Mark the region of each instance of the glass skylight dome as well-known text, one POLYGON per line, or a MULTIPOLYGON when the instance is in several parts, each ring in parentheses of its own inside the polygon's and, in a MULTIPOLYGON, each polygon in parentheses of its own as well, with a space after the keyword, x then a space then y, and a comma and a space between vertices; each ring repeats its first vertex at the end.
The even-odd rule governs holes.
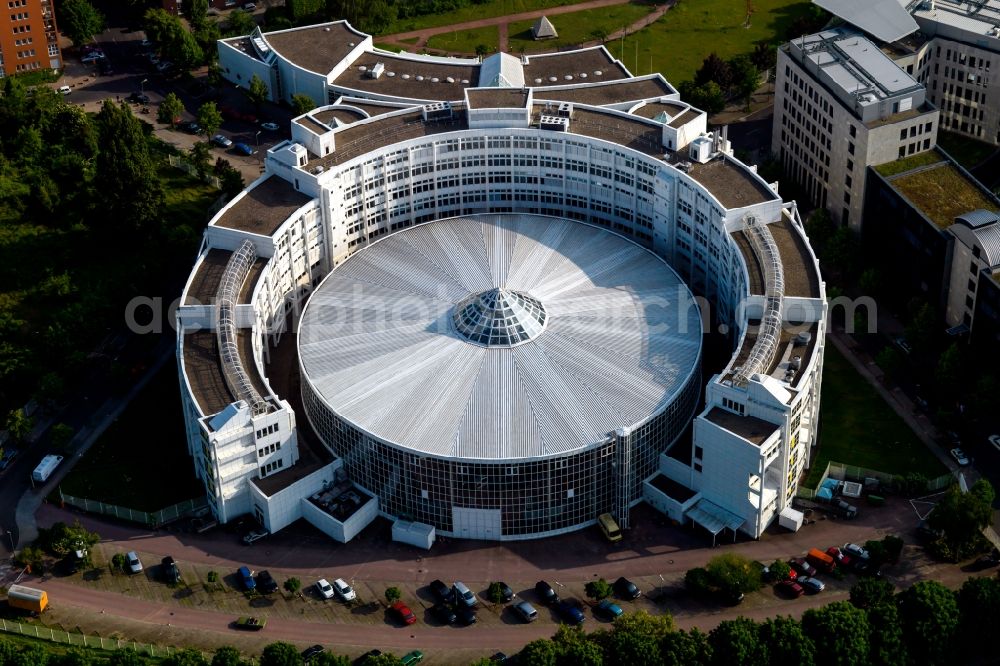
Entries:
POLYGON ((452 321, 457 332, 471 342, 485 346, 512 346, 532 340, 543 331, 547 316, 546 312, 540 301, 524 293, 500 288, 495 288, 469 295, 455 306, 452 316, 452 321))

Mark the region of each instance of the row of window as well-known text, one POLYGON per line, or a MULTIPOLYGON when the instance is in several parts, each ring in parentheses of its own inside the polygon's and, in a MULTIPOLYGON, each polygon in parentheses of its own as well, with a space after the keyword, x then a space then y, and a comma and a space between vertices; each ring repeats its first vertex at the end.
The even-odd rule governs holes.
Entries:
POLYGON ((280 457, 274 461, 266 464, 259 468, 260 476, 263 477, 282 468, 283 466, 283 461, 280 457))
POLYGON ((263 447, 257 450, 258 458, 262 458, 268 455, 270 455, 280 450, 281 448, 281 443, 273 443, 263 447))
POLYGON ((278 424, 272 424, 256 431, 256 439, 261 439, 267 436, 277 432, 279 428, 278 424))

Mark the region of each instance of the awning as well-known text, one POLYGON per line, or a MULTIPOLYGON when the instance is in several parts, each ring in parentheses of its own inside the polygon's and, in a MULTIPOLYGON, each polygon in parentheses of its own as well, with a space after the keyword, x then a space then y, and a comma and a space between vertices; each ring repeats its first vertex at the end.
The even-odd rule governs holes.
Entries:
POLYGON ((727 528, 733 531, 735 541, 735 531, 743 525, 745 520, 739 516, 703 498, 686 512, 687 516, 713 534, 713 544, 718 533, 727 528))

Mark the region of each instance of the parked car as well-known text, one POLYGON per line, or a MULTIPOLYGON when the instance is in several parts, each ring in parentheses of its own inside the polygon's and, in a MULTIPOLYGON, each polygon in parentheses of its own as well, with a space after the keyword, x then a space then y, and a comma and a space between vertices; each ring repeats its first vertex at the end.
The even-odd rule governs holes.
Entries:
POLYGON ((853 558, 845 553, 839 547, 831 547, 826 550, 826 553, 840 566, 850 568, 853 561, 853 558))
POLYGON ((970 462, 967 456, 961 448, 956 447, 950 450, 950 454, 957 464, 961 466, 967 466, 970 462))
POLYGON ((776 591, 787 596, 795 598, 802 596, 804 593, 804 588, 796 582, 791 580, 785 580, 778 583, 775 587, 776 591))
POLYGON ((174 66, 171 61, 161 61, 156 64, 156 68, 157 72, 162 73, 166 73, 172 70, 174 66))
POLYGON ((503 603, 508 603, 516 596, 511 587, 504 582, 500 581, 491 584, 491 587, 497 584, 500 588, 500 601, 503 603))
POLYGON ((72 93, 72 89, 67 85, 63 85, 58 88, 58 92, 63 95, 68 95, 72 93))
POLYGON ((95 62, 105 57, 104 53, 100 51, 95 50, 89 52, 85 54, 81 57, 81 62, 85 64, 90 64, 95 62))
POLYGON ((255 3, 251 2, 248 2, 243 4, 242 9, 249 12, 255 11, 256 7, 255 3))
POLYGON ((622 608, 609 599, 601 600, 594 609, 594 613, 603 617, 609 620, 613 620, 623 614, 622 608))
POLYGON ((505 653, 501 652, 496 652, 490 657, 490 661, 494 663, 502 664, 507 662, 509 658, 505 653))
POLYGON ((267 570, 262 570, 257 576, 257 587, 259 591, 265 594, 270 594, 278 590, 278 584, 267 570))
MULTIPOLYGON (((262 529, 253 530, 243 537, 243 544, 250 545, 261 539, 265 538, 269 535, 269 531, 262 529)), ((193 126, 197 127, 196 123, 189 123, 193 126)))
POLYGON ((237 629, 245 630, 260 631, 266 626, 266 618, 259 618, 252 616, 246 617, 239 617, 234 624, 237 629))
POLYGON ((150 47, 154 45, 154 42, 148 39, 142 39, 140 43, 141 48, 142 47, 150 47))
POLYGON ((279 128, 279 124, 272 122, 265 122, 261 124, 262 129, 270 131, 277 131, 279 128))
POLYGON ((794 558, 789 561, 789 565, 801 575, 812 577, 816 575, 816 569, 812 566, 803 558, 794 558))
POLYGON ((256 587, 256 583, 253 570, 246 566, 241 566, 237 572, 238 577, 243 587, 247 591, 255 591, 256 587))
POLYGON ((863 547, 853 543, 845 543, 842 550, 852 557, 856 557, 867 561, 870 557, 869 552, 863 547))
POLYGON ((825 588, 825 584, 817 578, 803 576, 798 578, 797 583, 799 586, 808 591, 814 593, 822 592, 825 588))
POLYGON ((135 551, 129 551, 126 555, 127 567, 130 574, 137 574, 143 572, 143 566, 140 559, 135 551))
POLYGON ((478 600, 473 592, 461 581, 456 581, 453 586, 456 598, 456 604, 461 604, 471 608, 472 607, 476 606, 478 600))
POLYGON ((897 336, 894 340, 895 345, 904 353, 908 355, 912 352, 912 349, 905 337, 901 336, 897 336))
MULTIPOLYGON (((197 122, 189 121, 178 124, 178 128, 184 131, 188 132, 192 134, 198 134, 201 130, 201 129, 197 122)), ((262 536, 266 536, 267 533, 266 530, 259 530, 264 533, 262 536)))
POLYGON ((559 601, 556 605, 557 614, 570 625, 577 625, 582 624, 585 620, 585 616, 578 606, 568 599, 559 601))
POLYGON ((626 578, 620 577, 614 582, 613 587, 616 595, 620 598, 629 600, 633 600, 641 596, 641 592, 637 586, 626 578))
POLYGON ((477 622, 477 616, 475 610, 471 607, 459 604, 455 606, 455 610, 457 617, 457 622, 464 626, 469 626, 477 622))
POLYGON ((228 148, 233 145, 233 141, 224 135, 222 134, 217 134, 211 138, 211 142, 216 145, 222 148, 228 148))
POLYGON ((353 601, 356 597, 356 592, 342 579, 337 578, 333 583, 333 587, 339 597, 344 601, 353 601))
POLYGON ((18 455, 19 451, 13 447, 5 446, 3 450, 3 454, 0 458, 0 471, 4 470, 12 464, 14 460, 18 455))
POLYGON ((143 93, 139 92, 133 92, 128 96, 127 100, 130 102, 140 104, 149 104, 151 100, 149 96, 143 93))
POLYGON ((541 602, 547 605, 553 605, 559 602, 559 597, 551 586, 546 581, 540 581, 536 583, 534 590, 535 593, 539 598, 541 602))
POLYGON ((408 625, 414 624, 416 621, 416 617, 412 610, 405 604, 401 601, 396 601, 390 605, 390 611, 401 623, 408 625))
POLYGON ((309 662, 312 658, 324 652, 325 650, 322 645, 317 644, 310 647, 305 650, 301 653, 302 660, 305 662, 309 662))
POLYGON ((180 582, 181 578, 179 570, 174 559, 170 556, 165 556, 161 561, 161 573, 165 581, 169 584, 176 584, 180 582))
POLYGON ((454 590, 444 582, 436 578, 429 586, 431 592, 437 600, 443 603, 452 603, 454 600, 454 590))
POLYGON ((418 650, 414 650, 401 657, 400 662, 405 666, 411 666, 418 663, 423 660, 424 654, 418 650))
POLYGON ((335 593, 334 589, 326 579, 320 579, 315 584, 317 591, 321 598, 326 599, 330 599, 334 597, 335 593))
POLYGON ((449 605, 444 603, 436 603, 430 610, 432 615, 435 619, 443 624, 452 624, 457 621, 457 617, 455 613, 449 605))
POLYGON ((520 601, 513 605, 513 609, 516 614, 521 617, 521 619, 528 623, 532 622, 537 619, 538 615, 537 610, 529 603, 525 601, 520 601))
POLYGON ((234 148, 235 152, 247 156, 251 156, 255 154, 256 150, 245 143, 239 142, 240 143, 235 143, 234 148))

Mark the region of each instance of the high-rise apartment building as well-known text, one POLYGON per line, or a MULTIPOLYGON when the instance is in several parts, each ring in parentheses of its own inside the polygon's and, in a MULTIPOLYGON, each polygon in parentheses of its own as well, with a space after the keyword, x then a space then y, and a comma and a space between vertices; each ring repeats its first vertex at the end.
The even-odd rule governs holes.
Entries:
POLYGON ((778 50, 772 153, 781 160, 785 173, 802 187, 811 202, 830 211, 835 221, 856 229, 860 228, 867 167, 882 164, 932 148, 936 143, 939 111, 926 100, 926 87, 902 69, 870 40, 853 30, 833 29, 795 39, 778 50))
POLYGON ((0 0, 7 5, 0 14, 0 77, 17 74, 39 69, 62 69, 62 59, 52 0, 0 0))

